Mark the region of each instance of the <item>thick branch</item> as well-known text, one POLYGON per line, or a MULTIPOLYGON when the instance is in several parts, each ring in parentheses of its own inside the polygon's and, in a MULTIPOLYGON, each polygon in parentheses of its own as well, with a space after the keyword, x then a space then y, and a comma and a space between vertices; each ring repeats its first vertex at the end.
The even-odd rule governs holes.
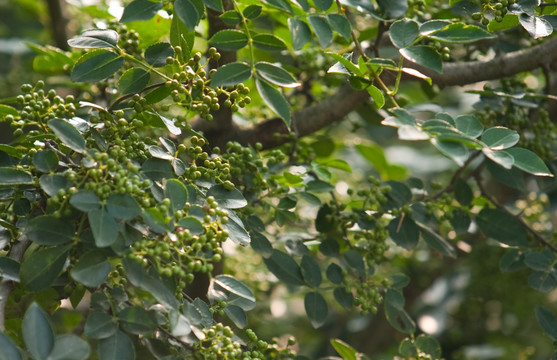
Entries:
POLYGON ((63 50, 68 50, 68 46, 67 42, 68 38, 66 30, 67 20, 64 15, 63 8, 62 0, 46 0, 48 7, 49 15, 50 19, 50 23, 52 34, 56 46, 63 50))
MULTIPOLYGON (((444 73, 440 74, 413 64, 406 65, 415 68, 431 77, 434 83, 441 87, 458 86, 506 77, 519 73, 535 69, 557 60, 557 38, 553 38, 540 44, 527 49, 500 55, 489 61, 478 61, 444 64, 444 73)), ((336 93, 314 105, 303 109, 293 114, 293 119, 296 123, 296 129, 299 136, 308 135, 336 122, 340 121, 349 113, 367 101, 368 97, 367 92, 355 90, 345 84, 336 93)), ((221 132, 208 136, 211 144, 221 146, 230 140, 237 141, 245 145, 260 142, 267 148, 277 146, 288 141, 286 136, 278 138, 272 135, 276 133, 287 134, 288 130, 280 118, 273 118, 261 122, 250 128, 242 129, 235 127, 226 132, 221 132)), ((406 81, 414 79, 407 77, 406 81)))

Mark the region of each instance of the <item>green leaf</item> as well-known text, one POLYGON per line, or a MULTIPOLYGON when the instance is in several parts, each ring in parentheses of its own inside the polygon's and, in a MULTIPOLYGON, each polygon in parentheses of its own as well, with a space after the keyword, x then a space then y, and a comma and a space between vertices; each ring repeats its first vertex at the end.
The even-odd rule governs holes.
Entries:
POLYGON ((494 239, 504 244, 512 246, 528 246, 527 231, 518 219, 514 216, 505 211, 498 209, 493 209, 485 208, 476 216, 476 221, 480 229, 486 236, 494 239))
POLYGON ((224 23, 228 25, 234 26, 240 24, 242 21, 242 16, 239 12, 232 10, 228 11, 226 11, 219 16, 224 23))
POLYGON ((230 275, 217 275, 213 280, 215 284, 216 284, 227 291, 248 301, 255 303, 256 299, 253 293, 249 287, 239 280, 230 275))
POLYGON ((77 82, 98 82, 109 77, 121 69, 125 62, 122 56, 106 50, 97 50, 85 54, 77 61, 72 71, 71 76, 72 81, 77 82))
POLYGON ((188 29, 184 23, 180 20, 178 16, 173 16, 172 18, 170 32, 170 42, 173 47, 179 46, 182 48, 182 52, 179 55, 183 61, 187 61, 190 57, 191 52, 193 47, 195 36, 195 31, 188 29))
POLYGON ((450 158, 454 161, 460 166, 464 165, 469 156, 469 151, 467 147, 463 144, 449 141, 440 141, 434 137, 431 142, 440 152, 450 158))
POLYGON ((398 217, 393 219, 392 219, 388 226, 389 234, 390 236, 396 244, 406 249, 410 250, 414 248, 417 244, 419 239, 419 228, 413 220, 407 217, 402 218, 398 217))
POLYGON ((193 217, 184 217, 178 221, 177 226, 181 227, 184 229, 190 230, 189 231, 191 235, 197 235, 205 233, 205 229, 200 221, 193 217))
POLYGON ((128 279, 133 285, 141 288, 149 293, 165 306, 170 308, 177 309, 180 305, 173 292, 167 287, 164 284, 161 280, 150 275, 146 271, 142 266, 127 258, 122 261, 128 279))
POLYGON ((304 255, 300 264, 301 268, 301 272, 304 279, 307 284, 312 287, 315 288, 319 287, 322 281, 322 277, 320 268, 316 261, 312 257, 308 255, 304 255))
POLYGON ((247 201, 239 190, 235 188, 231 190, 227 190, 222 184, 218 184, 211 187, 207 193, 207 196, 213 196, 218 203, 220 208, 231 209, 235 209, 244 207, 247 205, 247 201))
POLYGON ((535 39, 551 35, 553 31, 553 27, 550 22, 542 17, 536 16, 531 16, 527 14, 523 13, 519 15, 519 22, 525 30, 527 30, 531 37, 535 39))
POLYGON ((174 3, 174 12, 178 17, 186 26, 188 30, 193 31, 199 22, 202 14, 200 14, 196 5, 190 0, 176 0, 174 3))
POLYGON ((323 16, 314 15, 306 17, 317 38, 319 43, 322 48, 326 48, 332 44, 333 38, 333 33, 331 27, 323 16))
POLYGON ((557 279, 554 273, 543 271, 536 271, 531 274, 528 279, 528 285, 537 291, 544 293, 548 293, 554 290, 557 286, 557 279))
POLYGON ((11 106, 2 104, 0 104, 0 119, 3 119, 5 116, 9 115, 18 116, 19 114, 20 113, 16 109, 11 106))
POLYGON ((332 346, 342 358, 344 360, 359 360, 359 358, 357 354, 357 351, 348 344, 343 341, 339 339, 331 339, 330 341, 332 346))
POLYGON ((357 271, 357 272, 360 276, 364 276, 365 274, 365 265, 364 260, 361 254, 355 250, 350 249, 344 252, 343 255, 348 265, 352 268, 357 271))
POLYGON ((391 24, 389 31, 389 35, 394 46, 398 48, 404 48, 412 44, 416 40, 419 35, 419 26, 417 22, 413 20, 409 19, 402 19, 398 20, 391 24))
POLYGON ((306 313, 311 323, 314 328, 318 328, 322 326, 326 321, 328 314, 328 309, 327 304, 324 298, 320 293, 316 292, 310 292, 305 295, 304 301, 304 305, 306 313))
POLYGON ((285 50, 287 47, 283 40, 276 36, 271 34, 265 33, 254 35, 252 39, 254 46, 262 50, 269 51, 278 51, 285 50))
POLYGON ((174 51, 169 43, 163 42, 152 45, 146 49, 144 57, 145 57, 146 62, 155 67, 161 67, 166 65, 166 59, 169 57, 173 57, 174 51))
POLYGON ((109 197, 106 202, 106 208, 109 214, 118 219, 131 219, 136 217, 141 213, 141 209, 139 205, 135 199, 129 194, 125 193, 126 194, 114 194, 109 197))
POLYGON ((155 181, 160 181, 164 179, 173 177, 173 169, 170 163, 164 160, 155 158, 152 158, 145 161, 142 165, 142 171, 150 180, 155 181))
POLYGON ((382 9, 387 19, 394 19, 400 17, 404 15, 408 9, 408 0, 378 0, 377 2, 378 6, 382 9))
POLYGON ((257 90, 264 101, 270 108, 282 118, 288 128, 290 128, 291 122, 291 114, 290 107, 285 97, 281 94, 282 93, 266 81, 258 78, 256 81, 256 86, 257 90))
POLYGON ((315 4, 317 8, 323 11, 327 11, 332 5, 333 1, 331 0, 314 0, 314 4, 315 4))
POLYGON ((13 281, 18 282, 20 281, 19 276, 20 267, 20 263, 15 260, 10 258, 6 256, 0 256, 0 278, 3 278, 5 280, 9 280, 13 281))
POLYGON ((255 69, 260 76, 272 84, 287 88, 292 88, 297 87, 301 85, 290 73, 281 67, 267 62, 257 62, 255 65, 255 69))
POLYGON ((433 70, 441 74, 443 71, 443 66, 441 56, 432 48, 428 46, 420 45, 416 45, 414 46, 410 46, 399 50, 400 54, 406 59, 417 64, 433 70))
POLYGON ((524 264, 530 268, 534 270, 541 271, 548 271, 553 265, 556 259, 554 254, 548 249, 540 251, 531 251, 526 253, 524 257, 524 264))
POLYGON ((21 353, 19 349, 9 337, 3 333, 0 333, 0 360, 23 360, 21 353))
POLYGON ((451 22, 447 20, 430 20, 420 25, 420 27, 419 31, 421 36, 426 36, 431 34, 432 33, 442 29, 451 24, 451 22))
POLYGON ((243 329, 247 326, 248 323, 247 318, 246 312, 240 307, 235 305, 229 305, 224 308, 224 312, 229 318, 238 328, 243 329))
POLYGON ((287 12, 291 15, 294 15, 292 8, 290 4, 287 0, 266 0, 265 2, 279 9, 283 10, 287 12))
POLYGON ((117 239, 119 230, 118 225, 115 220, 113 216, 104 207, 100 209, 92 210, 88 213, 88 218, 95 242, 97 247, 107 247, 113 244, 117 239))
POLYGON ((262 6, 258 5, 248 5, 243 11, 243 16, 248 19, 254 19, 258 17, 261 13, 262 9, 262 6))
POLYGON ((508 30, 520 24, 518 16, 519 15, 508 13, 503 17, 502 21, 498 22, 495 18, 491 20, 487 27, 488 31, 492 32, 508 30))
POLYGON ((46 313, 42 310, 36 302, 33 302, 28 308, 23 318, 22 327, 23 339, 28 350, 32 358, 36 360, 46 360, 54 345, 54 339, 55 335, 46 313))
POLYGON ((129 333, 137 335, 145 334, 149 334, 153 332, 157 329, 157 323, 153 314, 153 313, 146 310, 141 307, 137 306, 130 306, 125 308, 118 313, 118 321, 123 330, 129 333))
POLYGON ((81 190, 76 193, 72 195, 69 201, 70 204, 77 209, 84 212, 88 212, 88 211, 100 209, 101 203, 100 199, 94 192, 87 190, 81 190))
POLYGON ((166 233, 169 228, 166 217, 163 214, 158 208, 152 207, 153 208, 143 209, 143 218, 147 226, 153 231, 161 234, 166 233))
POLYGON ((349 21, 344 15, 340 14, 331 13, 327 15, 327 19, 332 28, 344 38, 345 40, 350 41, 352 36, 351 31, 352 29, 349 21))
POLYGON ((89 345, 86 341, 79 337, 73 334, 65 334, 56 336, 54 346, 49 356, 48 355, 48 360, 85 360, 89 359, 90 354, 91 350, 89 345))
POLYGON ((101 339, 110 337, 114 335, 118 329, 118 325, 113 317, 106 313, 97 311, 92 311, 87 317, 84 327, 84 334, 88 337, 92 339, 101 339))
POLYGON ((26 232, 30 240, 40 245, 59 245, 71 241, 75 233, 75 230, 72 223, 66 220, 58 219, 49 215, 44 215, 33 218, 29 221, 26 232))
POLYGON ((59 190, 62 189, 67 190, 72 184, 64 175, 59 173, 53 174, 45 174, 40 177, 39 182, 41 188, 44 192, 50 196, 56 196, 59 190))
POLYGON ((34 183, 33 178, 31 174, 25 171, 13 168, 7 167, 0 167, 0 186, 5 185, 28 185, 34 183))
POLYGON ((527 149, 515 147, 505 150, 508 153, 514 158, 514 167, 515 167, 525 172, 532 174, 536 176, 543 176, 552 177, 554 176, 547 167, 543 161, 536 154, 531 151, 527 149))
POLYGON ((224 10, 222 0, 202 0, 205 5, 209 8, 218 12, 223 12, 224 10))
POLYGON ((294 50, 299 50, 306 44, 311 40, 311 31, 308 25, 304 22, 298 19, 293 17, 289 17, 288 20, 289 31, 291 35, 292 41, 292 46, 294 50))
POLYGON ((453 23, 439 30, 428 35, 429 38, 439 41, 453 43, 466 43, 481 40, 494 38, 495 36, 487 31, 477 26, 473 25, 466 25, 462 23, 453 23))
POLYGON ((452 258, 456 258, 456 252, 453 246, 449 242, 433 231, 424 225, 420 224, 420 232, 424 241, 426 242, 429 247, 440 252, 440 253, 444 255, 452 258))
POLYGON ((150 20, 163 6, 161 2, 155 2, 147 0, 134 0, 125 7, 121 18, 119 22, 124 23, 134 21, 143 21, 150 20))
POLYGON ((73 150, 77 152, 82 153, 87 150, 86 143, 85 139, 77 129, 73 125, 68 122, 64 120, 55 118, 48 121, 47 125, 56 135, 60 139, 64 145, 73 150))
POLYGON ((87 30, 80 34, 80 35, 68 40, 68 45, 75 48, 112 48, 116 49, 119 37, 118 33, 116 31, 108 29, 93 29, 91 30, 87 30))
POLYGON ((524 267, 524 263, 523 262, 524 258, 524 254, 518 249, 510 249, 506 254, 501 257, 499 264, 500 270, 504 273, 510 273, 518 270, 524 267))
POLYGON ((557 341, 557 319, 553 313, 548 309, 544 307, 540 306, 536 306, 535 311, 536 318, 543 330, 553 341, 557 341))
POLYGON ((471 115, 460 115, 455 119, 456 127, 457 129, 469 137, 476 138, 482 134, 484 129, 482 124, 475 116, 471 115))
POLYGON ((73 279, 88 287, 95 287, 99 286, 105 282, 111 269, 110 263, 107 261, 106 256, 101 250, 93 250, 82 255, 77 263, 71 268, 70 274, 73 279))
POLYGON ((336 53, 330 52, 325 53, 333 58, 339 62, 328 69, 328 73, 339 73, 347 75, 351 75, 352 74, 362 76, 364 75, 364 71, 359 68, 356 64, 352 63, 351 59, 352 57, 352 53, 346 53, 342 55, 336 53))
POLYGON ((484 155, 494 162, 506 169, 511 169, 514 163, 514 159, 512 155, 511 155, 505 151, 494 151, 488 148, 483 148, 482 151, 484 155))
POLYGON ((455 195, 456 200, 461 204, 465 206, 466 206, 470 205, 474 197, 474 195, 469 185, 463 180, 459 178, 455 183, 454 193, 455 195))
POLYGON ((139 93, 145 88, 148 83, 150 79, 150 74, 146 70, 139 68, 131 68, 125 71, 119 80, 118 84, 118 88, 121 93, 124 94, 139 93))
POLYGON ((227 29, 217 32, 209 41, 209 45, 214 46, 222 50, 229 50, 231 51, 238 50, 244 47, 248 44, 248 39, 247 35, 242 32, 238 30, 227 29))
POLYGON ((306 191, 316 193, 321 193, 333 191, 334 189, 333 185, 327 182, 320 180, 313 180, 309 182, 308 181, 306 191))
POLYGON ((118 330, 113 336, 103 339, 98 343, 98 354, 100 359, 105 360, 132 360, 136 359, 135 354, 135 350, 134 346, 132 342, 128 336, 122 332, 118 330))
POLYGON ((380 109, 385 105, 385 98, 381 90, 374 86, 375 85, 371 85, 367 87, 366 86, 366 90, 373 100, 379 110, 380 109))
POLYGON ((410 334, 415 332, 416 326, 414 322, 405 310, 398 309, 392 306, 388 306, 385 302, 385 314, 388 322, 397 330, 401 332, 410 334))
POLYGON ((333 295, 335 299, 341 306, 347 310, 351 310, 353 308, 354 302, 354 297, 352 293, 353 292, 348 291, 343 287, 338 287, 333 290, 333 295))
POLYGON ((173 212, 183 209, 188 198, 187 190, 184 183, 179 180, 175 179, 170 179, 166 181, 164 189, 164 197, 171 199, 171 208, 173 212))
POLYGON ((298 286, 304 285, 304 281, 302 275, 300 267, 291 256, 279 250, 273 249, 271 256, 263 259, 264 262, 269 270, 281 281, 289 285, 298 286))
POLYGON ((245 228, 241 219, 233 212, 229 212, 229 220, 227 224, 221 226, 229 232, 229 238, 237 244, 244 246, 248 246, 251 240, 249 235, 245 228))
POLYGON ((222 87, 233 86, 246 81, 251 78, 252 74, 251 66, 243 62, 232 62, 224 65, 218 68, 216 72, 212 75, 211 80, 211 86, 216 88, 217 87, 222 87))
POLYGON ((56 279, 62 270, 66 261, 68 253, 71 248, 71 245, 67 245, 62 247, 50 247, 37 250, 23 260, 20 269, 20 279, 23 286, 32 291, 37 292, 49 288, 56 279))
POLYGON ((331 263, 327 268, 326 273, 327 279, 334 284, 341 284, 344 278, 344 276, 342 273, 342 268, 338 265, 335 263, 331 263))
POLYGON ((49 149, 45 149, 37 152, 33 157, 33 164, 37 170, 45 173, 49 173, 55 171, 58 167, 59 159, 57 155, 53 150, 49 149))
POLYGON ((517 144, 521 136, 514 130, 509 129, 504 127, 493 127, 486 130, 482 135, 481 140, 492 150, 501 150, 509 148, 517 144))
POLYGON ((430 336, 422 334, 415 339, 416 347, 423 353, 430 355, 434 359, 439 359, 442 354, 441 347, 438 341, 434 338, 430 336))

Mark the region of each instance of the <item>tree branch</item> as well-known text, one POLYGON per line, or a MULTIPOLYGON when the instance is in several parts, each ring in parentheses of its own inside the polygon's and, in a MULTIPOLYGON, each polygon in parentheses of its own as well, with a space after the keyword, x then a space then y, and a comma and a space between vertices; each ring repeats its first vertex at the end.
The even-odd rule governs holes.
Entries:
MULTIPOLYGON (((530 48, 501 55, 487 61, 478 61, 455 63, 445 63, 443 75, 411 63, 405 65, 414 68, 431 77, 434 84, 442 87, 463 85, 506 77, 538 68, 557 60, 557 36, 530 48)), ((298 136, 303 136, 311 134, 329 125, 342 120, 346 115, 360 106, 369 98, 367 92, 355 90, 344 84, 337 92, 314 105, 295 112, 292 117, 295 122, 298 136)), ((221 146, 230 140, 237 141, 244 145, 260 142, 266 148, 274 147, 289 141, 287 136, 277 137, 273 135, 277 133, 287 135, 288 129, 280 118, 272 118, 261 122, 249 128, 240 128, 235 125, 226 132, 206 134, 211 144, 221 146)), ((404 81, 415 80, 415 78, 405 76, 404 81)))
POLYGON ((67 20, 64 14, 62 0, 46 0, 48 6, 50 21, 50 23, 53 39, 57 47, 63 50, 68 50, 69 47, 67 43, 68 38, 66 30, 67 20))

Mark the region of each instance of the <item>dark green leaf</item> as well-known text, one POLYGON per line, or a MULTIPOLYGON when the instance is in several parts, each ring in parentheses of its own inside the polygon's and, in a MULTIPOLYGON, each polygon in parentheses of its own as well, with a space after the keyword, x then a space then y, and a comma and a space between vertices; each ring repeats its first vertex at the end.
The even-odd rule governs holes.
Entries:
POLYGON ((470 217, 467 212, 461 209, 457 209, 453 211, 453 216, 451 220, 450 218, 450 222, 453 227, 453 228, 457 234, 466 233, 468 230, 471 223, 471 221, 470 217))
POLYGON ((154 314, 138 306, 130 306, 125 308, 118 313, 118 319, 119 323, 123 330, 129 333, 138 335, 143 334, 149 334, 153 332, 157 329, 157 323, 154 314))
POLYGON ((123 57, 112 52, 104 50, 95 50, 97 51, 90 52, 82 56, 76 63, 72 71, 71 76, 72 81, 77 82, 97 82, 106 79, 118 71, 123 66, 125 61, 123 57))
POLYGON ((333 33, 331 27, 323 16, 311 15, 313 16, 306 17, 317 38, 319 43, 322 48, 326 48, 332 44, 333 38, 333 33))
POLYGON ((434 32, 442 29, 451 24, 451 22, 447 20, 430 20, 420 25, 420 35, 425 36, 426 36, 434 32))
POLYGON ((332 5, 333 1, 331 0, 314 0, 314 2, 317 8, 323 11, 327 11, 332 5))
POLYGON ((553 265, 556 259, 554 254, 548 249, 540 251, 531 251, 526 253, 524 259, 524 264, 530 268, 534 270, 541 271, 548 271, 553 265))
POLYGON ((228 30, 222 30, 216 33, 209 41, 209 45, 214 46, 222 50, 238 50, 244 47, 248 44, 248 37, 242 32, 238 30, 226 29, 228 30))
POLYGON ((350 41, 352 35, 351 32, 351 26, 349 20, 345 16, 340 14, 331 13, 327 15, 327 19, 332 28, 344 38, 348 41, 350 41))
POLYGON ((248 323, 247 318, 246 312, 240 307, 235 305, 228 305, 224 310, 225 313, 228 317, 238 328, 242 329, 246 327, 248 323))
POLYGON ((501 150, 509 148, 515 145, 520 140, 520 135, 514 130, 502 127, 493 127, 486 130, 482 135, 481 140, 492 150, 501 150))
POLYGON ((298 19, 293 17, 288 18, 289 31, 291 35, 292 41, 292 46, 294 50, 299 50, 306 44, 311 40, 311 31, 306 23, 298 19))
POLYGON ((149 208, 143 210, 143 218, 147 226, 153 231, 162 234, 168 231, 169 227, 165 215, 157 208, 153 207, 149 208))
POLYGON ((118 328, 118 326, 114 318, 108 314, 103 312, 94 311, 89 314, 85 323, 84 328, 84 334, 88 337, 92 339, 100 339, 107 338, 114 335, 118 328))
POLYGON ((259 62, 254 65, 257 71, 260 76, 271 83, 282 87, 291 88, 297 87, 301 85, 290 73, 281 67, 267 62, 259 62))
POLYGON ((536 306, 535 310, 536 318, 543 330, 553 341, 557 341, 557 319, 553 313, 548 309, 544 307, 540 306, 536 306))
POLYGON ((413 220, 407 217, 402 218, 399 217, 392 219, 388 226, 389 234, 390 236, 396 244, 409 250, 414 248, 417 244, 419 239, 419 228, 413 220))
POLYGON ((48 125, 62 142, 66 146, 75 151, 81 153, 85 152, 87 150, 85 138, 81 134, 73 125, 66 121, 61 119, 52 119, 48 121, 48 125))
POLYGON ((235 188, 231 190, 226 189, 223 184, 219 184, 211 187, 207 193, 207 196, 213 196, 218 203, 220 208, 231 209, 235 209, 244 207, 247 205, 247 201, 239 190, 235 188))
POLYGON ((520 250, 516 249, 510 249, 500 260, 499 266, 501 271, 505 273, 510 273, 518 270, 524 267, 524 263, 523 262, 524 258, 524 254, 520 250))
POLYGON ((254 19, 258 17, 261 13, 262 9, 262 6, 258 5, 249 5, 243 10, 243 14, 245 18, 250 19, 254 19))
POLYGON ((402 19, 398 20, 391 24, 389 31, 390 38, 394 46, 398 48, 404 48, 412 44, 416 39, 419 35, 419 27, 417 22, 413 20, 409 19, 402 19))
POLYGON ((404 15, 408 9, 408 0, 378 0, 377 2, 378 6, 382 9, 385 16, 389 19, 394 19, 400 17, 404 15))
POLYGON ((359 358, 357 354, 357 351, 350 346, 350 345, 339 339, 331 339, 330 342, 333 347, 342 358, 344 360, 359 360, 359 358))
POLYGON ((205 233, 205 229, 200 221, 193 217, 184 217, 178 221, 177 226, 184 228, 182 229, 187 229, 190 233, 192 235, 197 235, 205 233))
POLYGON ((118 83, 118 88, 120 92, 124 94, 137 93, 142 91, 148 83, 150 79, 150 74, 146 70, 139 68, 130 68, 122 75, 118 83))
POLYGON ((39 245, 59 245, 71 241, 75 233, 75 230, 72 223, 49 215, 44 215, 33 218, 29 221, 26 231, 28 238, 39 245))
POLYGON ((388 321, 394 328, 401 332, 406 333, 414 333, 416 329, 416 325, 409 315, 407 314, 405 310, 401 310, 391 306, 385 305, 385 314, 388 321))
POLYGON ((467 147, 460 143, 449 141, 440 141, 434 137, 431 142, 440 152, 455 161, 459 166, 463 166, 468 158, 470 153, 467 147))
POLYGON ((283 40, 276 36, 271 34, 266 33, 258 34, 253 36, 252 40, 254 45, 258 48, 262 50, 269 51, 280 51, 286 49, 286 45, 283 40))
POLYGON ((472 42, 485 39, 490 39, 495 37, 494 35, 483 29, 477 26, 473 25, 466 25, 462 23, 454 23, 444 27, 440 30, 434 32, 428 35, 429 38, 440 41, 444 42, 455 43, 465 43, 472 42))
POLYGON ((266 0, 265 2, 277 8, 285 11, 292 15, 294 15, 292 8, 290 4, 287 0, 266 0))
POLYGON ((419 226, 421 227, 420 231, 423 239, 427 244, 431 248, 438 251, 444 255, 452 258, 456 258, 456 252, 454 248, 448 241, 443 238, 438 234, 434 232, 430 229, 424 226, 419 226))
POLYGON ((222 66, 218 68, 216 72, 212 75, 211 80, 211 87, 222 87, 233 86, 248 80, 252 75, 252 71, 251 67, 247 64, 242 62, 234 62, 222 66))
POLYGON ((470 187, 467 182, 459 178, 458 178, 456 182, 455 181, 454 191, 455 197, 458 202, 463 205, 466 206, 470 205, 473 199, 474 199, 474 195, 470 187))
POLYGON ((203 3, 209 8, 218 12, 224 12, 222 0, 203 0, 203 3))
POLYGON ((5 280, 9 280, 13 281, 18 282, 20 281, 19 277, 20 263, 13 259, 6 256, 0 256, 0 278, 3 278, 5 280))
POLYGON ((81 256, 76 264, 72 268, 70 272, 73 279, 88 287, 96 287, 105 282, 111 269, 110 263, 108 262, 104 253, 98 250, 93 250, 81 256))
POLYGON ((81 190, 76 193, 72 195, 69 201, 70 204, 77 209, 84 212, 88 212, 88 211, 100 209, 101 203, 100 199, 94 192, 87 190, 81 190))
POLYGON ((20 185, 33 184, 33 178, 30 173, 25 171, 13 168, 5 167, 0 167, 0 186, 5 185, 20 185))
POLYGON ((229 232, 229 238, 236 243, 242 246, 248 246, 251 240, 248 233, 245 228, 241 219, 233 212, 229 212, 229 220, 227 224, 223 225, 223 228, 229 232))
POLYGON ((178 16, 173 16, 171 23, 170 34, 170 42, 173 47, 179 46, 182 48, 182 52, 178 54, 181 59, 187 61, 190 57, 191 51, 193 47, 195 36, 195 31, 188 29, 184 23, 180 20, 178 16))
POLYGON ((326 273, 327 279, 331 282, 335 284, 341 284, 344 278, 344 276, 342 273, 342 268, 338 265, 335 263, 331 263, 327 268, 326 273))
POLYGON ((265 236, 258 232, 249 233, 251 234, 251 246, 257 253, 261 254, 265 258, 269 257, 272 253, 273 247, 272 249, 272 244, 270 242, 265 236))
POLYGON ((309 182, 308 181, 306 191, 314 193, 318 193, 329 192, 333 190, 334 188, 330 183, 320 180, 313 180, 309 182))
POLYGON ((242 16, 239 12, 232 10, 228 11, 226 11, 219 16, 224 23, 232 26, 240 24, 242 21, 242 16))
POLYGON ((406 59, 417 64, 433 70, 441 74, 443 71, 443 66, 441 56, 432 48, 428 46, 422 45, 414 45, 399 50, 400 54, 406 59))
POLYGON ((487 236, 507 245, 514 246, 527 246, 528 243, 526 230, 519 220, 514 216, 507 212, 499 209, 493 209, 485 208, 476 216, 476 221, 481 231, 487 236))
POLYGON ((151 158, 147 160, 142 164, 142 171, 150 180, 155 181, 160 181, 164 179, 173 177, 173 168, 169 162, 161 159, 151 158))
POLYGON ((124 259, 123 263, 127 278, 133 285, 141 288, 148 292, 162 304, 173 309, 177 309, 180 305, 173 292, 167 287, 164 284, 161 280, 150 275, 146 271, 142 266, 128 259, 124 259))
POLYGON ((135 199, 129 194, 125 193, 126 194, 114 194, 109 197, 106 202, 106 208, 109 214, 118 219, 131 219, 136 217, 141 213, 141 209, 139 205, 135 199))
POLYGON ((119 37, 118 33, 116 31, 108 29, 92 29, 84 31, 81 35, 68 40, 68 44, 72 47, 77 48, 116 48, 119 37))
POLYGON ((290 128, 291 122, 291 114, 290 107, 286 99, 279 90, 278 90, 266 81, 258 78, 256 81, 256 86, 257 90, 264 101, 272 110, 280 116, 285 123, 288 128, 290 128))
POLYGON ((134 0, 125 7, 120 22, 123 23, 134 21, 143 21, 150 20, 162 7, 162 2, 155 2, 147 0, 134 0))
POLYGON ((256 300, 254 295, 250 288, 240 281, 230 275, 217 275, 213 280, 215 284, 228 291, 229 292, 247 300, 251 302, 255 302, 256 300))
POLYGON ((473 137, 471 138, 476 138, 482 134, 484 129, 482 124, 475 116, 471 115, 462 115, 455 118, 456 127, 457 129, 468 136, 473 137))
POLYGON ((293 258, 285 253, 275 249, 273 249, 271 256, 263 259, 267 267, 279 280, 284 282, 289 285, 298 286, 304 285, 304 282, 300 268, 293 258))
POLYGON ((550 22, 546 19, 542 17, 538 16, 531 16, 527 14, 523 13, 518 16, 519 21, 523 28, 527 30, 531 37, 535 39, 551 35, 553 31, 553 27, 550 22))
POLYGON ((386 293, 385 294, 385 306, 392 307, 398 310, 403 310, 404 308, 405 303, 405 299, 402 293, 399 289, 387 289, 386 293))
POLYGON ((325 300, 321 294, 317 292, 311 292, 307 293, 304 299, 304 305, 306 313, 311 323, 314 328, 319 328, 326 322, 328 314, 328 309, 327 304, 325 300))
POLYGON ((441 347, 438 341, 434 338, 430 336, 422 334, 415 339, 416 346, 421 352, 430 355, 434 359, 439 359, 442 354, 441 347))
POLYGON ((46 149, 36 153, 33 157, 33 164, 37 170, 46 173, 52 172, 57 169, 59 160, 58 157, 54 151, 50 149, 46 149))
POLYGON ((354 302, 354 298, 353 294, 342 287, 338 287, 334 289, 333 294, 335 299, 341 306, 347 310, 351 310, 353 306, 354 302))
POLYGON ((188 199, 187 189, 184 184, 180 181, 176 179, 168 179, 165 184, 164 191, 164 197, 171 199, 171 208, 173 212, 183 209, 188 199))
POLYGON ((316 230, 322 233, 328 232, 332 230, 335 224, 328 218, 333 214, 332 210, 328 204, 324 204, 319 210, 316 217, 315 224, 316 230))
POLYGON ((89 359, 90 354, 91 350, 89 345, 86 341, 79 337, 73 334, 65 334, 56 336, 54 346, 49 356, 48 355, 48 360, 85 360, 89 359))
POLYGON ((3 333, 0 333, 0 360, 23 360, 21 353, 19 349, 15 344, 8 336, 3 333))
POLYGON ((92 210, 88 213, 88 218, 94 239, 97 247, 107 247, 112 245, 117 239, 119 230, 117 222, 111 214, 104 207, 100 209, 92 210))
POLYGON ((515 147, 517 148, 510 148, 505 151, 514 157, 514 167, 515 167, 525 172, 538 176, 545 176, 552 177, 554 176, 547 167, 543 161, 536 154, 531 151, 527 149, 521 148, 515 147))
POLYGON ((67 245, 62 247, 50 247, 37 250, 23 260, 20 269, 20 279, 23 286, 32 291, 41 291, 50 287, 62 270, 66 261, 68 253, 71 248, 71 245, 67 245))
POLYGON ((536 271, 531 274, 528 279, 528 285, 534 289, 542 293, 548 293, 554 290, 557 286, 557 279, 553 273, 544 272, 540 271, 536 271))
POLYGON ((178 17, 186 26, 189 31, 193 31, 199 22, 202 14, 200 14, 195 4, 190 0, 176 0, 174 3, 174 12, 178 17))
POLYGON ((502 167, 491 161, 488 161, 486 167, 490 174, 497 180, 503 184, 510 187, 520 191, 525 191, 526 185, 523 172, 514 167, 509 170, 502 167))
POLYGON ((344 252, 343 255, 345 259, 349 266, 357 271, 360 276, 366 275, 365 274, 365 265, 364 260, 361 254, 355 250, 350 249, 344 252))
POLYGON ((39 182, 41 188, 44 192, 50 196, 56 196, 61 189, 66 190, 73 185, 64 175, 59 173, 53 174, 45 174, 40 177, 39 182))
POLYGON ((301 268, 301 272, 304 279, 306 283, 310 286, 315 288, 319 287, 322 281, 322 277, 320 268, 316 261, 312 257, 308 255, 304 255, 300 264, 301 268))
POLYGON ((98 343, 98 350, 99 358, 103 360, 132 360, 136 359, 135 354, 135 350, 134 346, 132 342, 128 336, 122 332, 118 330, 113 336, 103 339, 98 343))
POLYGON ((155 67, 161 67, 166 65, 166 61, 167 57, 171 57, 174 55, 174 51, 169 43, 163 42, 164 43, 159 43, 152 45, 146 49, 144 57, 145 57, 146 62, 155 67))
POLYGON ((36 360, 46 360, 54 345, 54 339, 55 335, 46 313, 42 310, 36 302, 33 302, 28 308, 23 318, 22 329, 23 339, 32 358, 36 360))

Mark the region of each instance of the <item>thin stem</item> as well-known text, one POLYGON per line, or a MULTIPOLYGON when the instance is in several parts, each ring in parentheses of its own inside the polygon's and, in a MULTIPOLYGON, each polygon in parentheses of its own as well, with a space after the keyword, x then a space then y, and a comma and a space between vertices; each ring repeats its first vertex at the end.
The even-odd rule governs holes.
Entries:
MULTIPOLYGON (((112 113, 117 105, 129 98, 133 97, 137 93, 130 93, 132 94, 127 94, 122 96, 114 101, 107 110, 108 112, 112 113)), ((164 81, 163 83, 161 83, 153 84, 144 88, 139 93, 144 92, 165 85, 164 81)))
POLYGON ((451 180, 447 186, 434 195, 433 195, 431 199, 433 200, 438 199, 442 195, 445 193, 450 192, 453 190, 457 180, 458 180, 464 171, 482 152, 478 150, 469 157, 466 161, 453 175, 451 179, 451 180))

